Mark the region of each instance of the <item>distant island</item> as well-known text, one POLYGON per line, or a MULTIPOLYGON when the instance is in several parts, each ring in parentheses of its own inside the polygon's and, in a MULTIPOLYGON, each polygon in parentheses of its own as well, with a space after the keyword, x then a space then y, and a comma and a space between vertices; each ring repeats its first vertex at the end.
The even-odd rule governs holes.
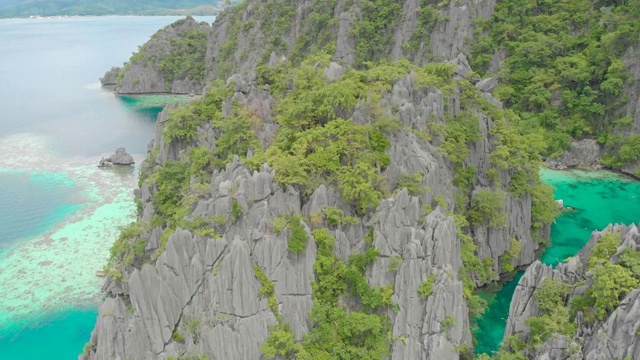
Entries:
POLYGON ((83 0, 0 0, 0 18, 12 18, 42 16, 78 16, 101 15, 214 15, 220 12, 224 7, 236 4, 238 0, 229 1, 221 0, 141 0, 137 1, 119 0, 107 0, 101 1, 83 0))

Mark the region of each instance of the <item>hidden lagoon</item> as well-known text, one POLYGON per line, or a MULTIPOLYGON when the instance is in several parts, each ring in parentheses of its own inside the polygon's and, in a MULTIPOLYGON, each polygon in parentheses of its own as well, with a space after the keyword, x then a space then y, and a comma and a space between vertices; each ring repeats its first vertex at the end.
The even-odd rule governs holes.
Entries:
MULTIPOLYGON (((544 181, 555 187, 554 198, 563 200, 565 206, 574 209, 563 212, 551 226, 551 243, 543 252, 540 259, 544 264, 553 266, 578 253, 588 241, 593 230, 600 230, 611 224, 619 223, 624 224, 638 223, 640 219, 640 182, 628 176, 605 170, 595 171, 575 169, 558 171, 542 169, 541 176, 544 181)), ((506 277, 501 288, 495 292, 482 294, 490 305, 480 319, 476 319, 478 327, 474 331, 477 340, 476 353, 490 353, 498 349, 505 330, 511 299, 519 280, 524 273, 524 269, 506 277)))

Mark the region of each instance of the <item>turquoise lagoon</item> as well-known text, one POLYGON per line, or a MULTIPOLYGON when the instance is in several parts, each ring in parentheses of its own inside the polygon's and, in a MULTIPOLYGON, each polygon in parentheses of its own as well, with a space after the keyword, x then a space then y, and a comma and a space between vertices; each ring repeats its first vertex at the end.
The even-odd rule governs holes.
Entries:
MULTIPOLYGON (((102 280, 94 274, 105 263, 110 245, 117 236, 120 227, 136 219, 132 191, 137 185, 137 167, 101 169, 96 166, 101 157, 109 156, 118 146, 125 146, 139 165, 154 134, 155 118, 165 103, 190 100, 165 96, 115 96, 111 91, 100 86, 98 79, 111 66, 121 64, 156 31, 180 17, 83 17, 79 18, 0 20, 0 112, 0 190, 0 329, 0 359, 75 359, 88 340, 96 318, 102 280)), ((213 21, 211 17, 198 20, 213 21)))
MULTIPOLYGON (((565 206, 576 209, 573 211, 564 211, 551 227, 551 243, 542 254, 541 261, 546 264, 555 265, 576 254, 588 241, 593 230, 605 228, 610 223, 619 223, 628 224, 640 222, 640 182, 626 176, 608 171, 594 171, 578 170, 555 171, 544 169, 541 174, 544 181, 555 187, 554 199, 563 199, 565 206)), ((503 336, 509 311, 509 305, 517 283, 524 272, 519 270, 512 279, 505 282, 501 289, 492 295, 485 294, 491 305, 477 322, 478 328, 474 331, 477 341, 476 353, 490 353, 498 349, 503 336)))

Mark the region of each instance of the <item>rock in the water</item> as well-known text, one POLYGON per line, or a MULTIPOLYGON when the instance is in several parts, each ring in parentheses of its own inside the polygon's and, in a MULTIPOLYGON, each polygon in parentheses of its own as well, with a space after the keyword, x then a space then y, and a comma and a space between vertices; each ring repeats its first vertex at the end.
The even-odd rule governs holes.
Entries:
POLYGON ((111 155, 107 160, 113 164, 118 165, 131 165, 135 163, 133 157, 129 154, 126 151, 124 147, 119 147, 118 149, 117 147, 115 154, 111 155))

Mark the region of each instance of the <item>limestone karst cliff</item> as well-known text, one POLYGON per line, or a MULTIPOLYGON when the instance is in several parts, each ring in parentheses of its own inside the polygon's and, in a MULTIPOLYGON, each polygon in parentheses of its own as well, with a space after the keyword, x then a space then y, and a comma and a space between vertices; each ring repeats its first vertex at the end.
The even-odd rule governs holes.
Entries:
POLYGON ((206 23, 198 23, 191 16, 163 28, 153 35, 149 41, 140 48, 122 68, 116 67, 109 70, 100 80, 103 85, 115 85, 115 91, 122 94, 141 93, 176 93, 181 94, 200 93, 205 83, 205 64, 206 40, 211 31, 211 26, 206 23))
MULTIPOLYGON (((213 25, 213 31, 207 32, 203 24, 199 25, 192 19, 187 19, 178 26, 172 25, 160 31, 128 61, 128 68, 115 70, 123 76, 115 90, 124 93, 171 92, 200 92, 206 82, 194 82, 193 76, 184 84, 178 84, 176 90, 169 86, 171 82, 159 67, 159 61, 171 54, 178 56, 187 49, 170 46, 186 33, 195 30, 209 33, 208 40, 198 44, 206 46, 205 69, 204 79, 227 78, 236 73, 252 78, 257 65, 265 63, 273 65, 284 58, 299 62, 308 53, 320 48, 332 53, 336 61, 348 66, 358 62, 386 59, 393 61, 406 58, 418 65, 455 58, 459 53, 469 53, 474 36, 473 19, 489 18, 493 11, 495 0, 432 3, 428 1, 385 1, 369 2, 337 0, 318 0, 301 2, 290 0, 267 1, 253 0, 244 2, 221 13, 213 25)), ((174 78, 186 81, 183 75, 174 78)), ((111 80, 114 75, 103 77, 111 80)))
MULTIPOLYGON (((330 358, 455 359, 472 356, 471 318, 483 310, 483 301, 473 290, 520 266, 531 263, 557 211, 548 187, 539 181, 540 138, 520 135, 513 126, 514 117, 491 94, 497 79, 477 80, 462 51, 469 48, 472 16, 490 16, 491 2, 438 4, 443 18, 430 23, 429 31, 416 38, 416 28, 426 29, 425 18, 415 18, 415 2, 380 2, 372 9, 369 2, 320 1, 299 2, 255 0, 226 11, 215 22, 206 41, 205 65, 207 85, 189 89, 203 94, 201 99, 160 113, 136 194, 139 207, 138 221, 125 229, 112 248, 104 289, 107 295, 83 359, 193 359, 330 358), (403 10, 390 15, 386 10, 403 10)), ((137 65, 146 80, 161 73, 144 65, 145 50, 126 65, 115 91, 138 91, 151 83, 131 81, 137 65)), ((180 26, 204 26, 187 19, 162 31, 141 49, 153 49, 152 43, 180 26)))

